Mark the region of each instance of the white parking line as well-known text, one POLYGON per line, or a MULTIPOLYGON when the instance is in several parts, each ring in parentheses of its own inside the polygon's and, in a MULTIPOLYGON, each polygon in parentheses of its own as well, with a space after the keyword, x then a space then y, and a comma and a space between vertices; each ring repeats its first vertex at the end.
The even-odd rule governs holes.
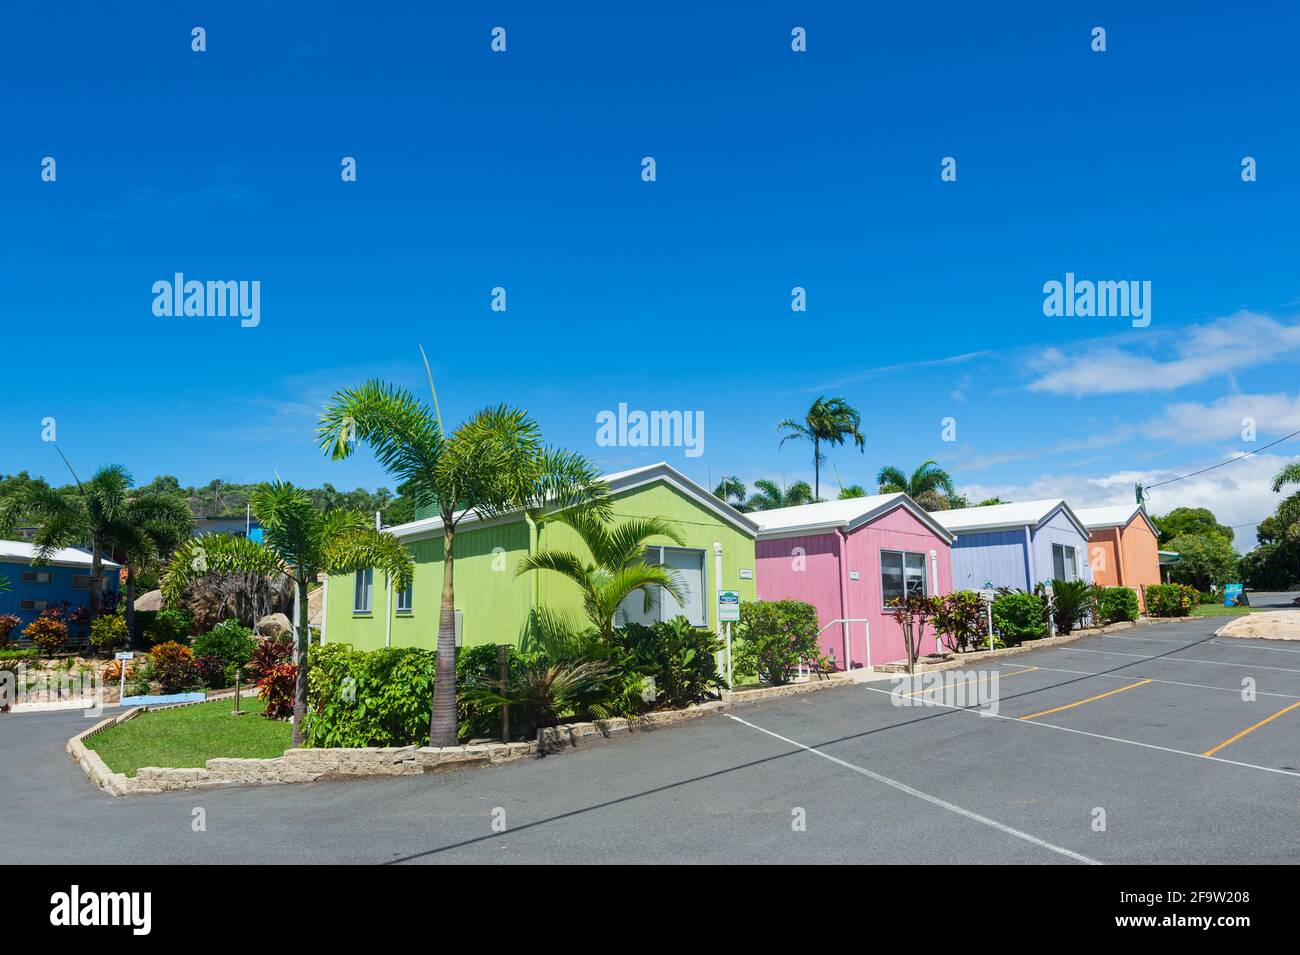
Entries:
POLYGON ((1089 650, 1068 646, 1057 646, 1043 649, 1054 650, 1124 656, 1143 660, 1198 663, 1199 664, 1245 668, 1255 670, 1268 670, 1295 673, 1300 673, 1300 669, 1218 661, 1203 660, 1164 655, 1155 657, 1145 654, 1135 654, 1116 651, 1089 650))
POLYGON ((1181 641, 1155 637, 1121 634, 1103 634, 1102 639, 1125 640, 1129 641, 1136 640, 1176 645, 1180 645, 1186 648, 1195 646, 1230 647, 1243 649, 1281 652, 1300 653, 1300 649, 1291 648, 1251 645, 1247 643, 1242 639, 1232 640, 1220 640, 1207 642, 1195 641, 1188 643, 1181 641))
MULTIPOLYGON (((983 719, 992 718, 1004 720, 1023 726, 1036 726, 1107 741, 1131 745, 1147 749, 1242 767, 1282 775, 1300 778, 1299 772, 1252 764, 1154 744, 1085 731, 1070 727, 1046 723, 1039 720, 1023 720, 1019 718, 948 704, 932 699, 929 704, 945 708, 962 711, 983 719)), ((875 692, 889 695, 891 691, 879 689, 862 684, 863 688, 875 692)))
MULTIPOLYGON (((1240 695, 1242 689, 1238 687, 1220 687, 1166 680, 1150 677, 1140 673, 1128 672, 1121 674, 1090 671, 1081 671, 1040 665, 1031 669, 1081 675, 1086 675, 1121 680, 1129 680, 1135 678, 1145 678, 1155 683, 1193 688, 1209 689, 1232 693, 1240 695)), ((1300 696, 1260 691, 1256 691, 1256 696, 1268 696, 1294 700, 1300 699, 1300 696)), ((1023 666, 1020 664, 1000 664, 1000 666, 1023 666)), ((1020 670, 1016 673, 1029 671, 1020 670)))
POLYGON ((726 714, 730 719, 798 748, 926 802, 1053 852, 1089 865, 1102 865, 1098 861, 1068 849, 1053 844, 1034 836, 916 789, 903 783, 830 755, 815 748, 785 737, 730 714, 726 714))
POLYGON ((1300 649, 1253 645, 1239 640, 1235 642, 1219 641, 1213 642, 1207 645, 1230 647, 1253 650, 1259 650, 1277 652, 1283 652, 1300 653, 1300 649))

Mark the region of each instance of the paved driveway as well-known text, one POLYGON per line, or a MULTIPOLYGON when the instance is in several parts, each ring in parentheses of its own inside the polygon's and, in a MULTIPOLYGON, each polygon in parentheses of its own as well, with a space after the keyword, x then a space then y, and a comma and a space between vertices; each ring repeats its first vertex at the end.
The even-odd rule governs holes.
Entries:
POLYGON ((67 737, 87 724, 79 714, 59 713, 0 718, 0 772, 7 781, 0 863, 19 862, 684 862, 1167 863, 1300 862, 1300 647, 1267 641, 1233 642, 1212 636, 1221 619, 1154 626, 1011 657, 998 664, 998 715, 982 716, 940 692, 912 691, 911 705, 897 706, 889 683, 865 684, 739 707, 720 715, 544 758, 446 775, 235 789, 113 799, 95 791, 61 749, 67 737), (207 830, 193 832, 195 810, 202 809, 207 830), (1254 681, 1254 701, 1242 700, 1243 681, 1254 681))

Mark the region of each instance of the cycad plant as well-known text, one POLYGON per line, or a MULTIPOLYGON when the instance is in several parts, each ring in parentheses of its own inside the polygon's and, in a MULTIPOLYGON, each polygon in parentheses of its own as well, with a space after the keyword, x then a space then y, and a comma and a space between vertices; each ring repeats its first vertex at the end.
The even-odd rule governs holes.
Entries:
POLYGON ((1086 581, 1080 580, 1067 581, 1057 579, 1052 582, 1050 613, 1058 635, 1067 635, 1091 613, 1093 596, 1092 588, 1086 581))
POLYGON ((455 615, 455 542, 458 524, 469 514, 490 518, 521 510, 536 512, 547 506, 577 508, 608 516, 607 489, 594 466, 583 456, 543 446, 539 426, 526 412, 503 405, 479 411, 448 436, 437 411, 416 400, 407 390, 378 381, 370 381, 353 390, 338 391, 325 407, 318 430, 321 447, 337 461, 349 457, 360 443, 370 446, 379 462, 418 507, 437 506, 442 524, 443 560, 434 698, 430 721, 430 746, 449 746, 457 743, 457 725, 454 623, 455 615))
POLYGON ((624 600, 638 592, 644 593, 648 610, 655 590, 661 588, 680 602, 686 598, 676 571, 648 563, 645 558, 646 543, 653 537, 664 537, 681 546, 685 541, 672 521, 656 517, 634 518, 615 524, 585 510, 568 510, 549 515, 548 519, 558 521, 572 528, 582 540, 591 555, 589 559, 569 551, 540 551, 521 559, 516 576, 535 571, 550 571, 566 577, 580 588, 585 612, 592 628, 605 646, 610 645, 617 610, 624 600))
POLYGON ((372 569, 383 572, 398 590, 408 586, 415 570, 410 551, 393 535, 375 529, 370 516, 350 510, 319 511, 304 490, 278 480, 273 484, 259 486, 250 497, 251 509, 263 528, 263 542, 214 533, 190 540, 177 549, 164 573, 161 588, 165 603, 174 606, 183 599, 186 584, 210 574, 241 573, 264 576, 289 575, 295 587, 295 615, 294 628, 297 671, 295 684, 293 746, 302 745, 308 696, 308 586, 318 573, 340 574, 372 569))

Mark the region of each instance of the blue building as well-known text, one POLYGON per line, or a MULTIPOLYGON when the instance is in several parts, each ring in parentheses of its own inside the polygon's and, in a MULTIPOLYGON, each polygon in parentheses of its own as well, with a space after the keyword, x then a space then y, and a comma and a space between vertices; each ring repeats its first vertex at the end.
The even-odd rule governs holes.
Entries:
MULTIPOLYGON (((32 563, 37 549, 34 543, 2 540, 0 544, 0 576, 7 580, 9 588, 0 592, 0 614, 16 614, 22 621, 9 636, 11 640, 21 639, 21 630, 45 609, 67 603, 71 611, 89 606, 91 557, 90 551, 80 548, 64 548, 53 553, 48 562, 37 566, 32 563)), ((104 557, 102 561, 102 606, 112 606, 116 603, 121 565, 104 557)), ((70 633, 70 637, 75 643, 81 635, 70 633)))
POLYGON ((931 516, 956 537, 952 545, 953 589, 980 589, 990 580, 993 586, 1031 591, 1036 583, 1054 579, 1093 581, 1088 561, 1089 532, 1063 499, 1053 499, 934 512, 931 516))

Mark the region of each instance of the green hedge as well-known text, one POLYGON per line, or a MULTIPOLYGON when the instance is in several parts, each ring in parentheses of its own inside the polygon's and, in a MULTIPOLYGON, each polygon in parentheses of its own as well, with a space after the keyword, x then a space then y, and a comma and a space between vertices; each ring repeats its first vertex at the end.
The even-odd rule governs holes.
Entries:
MULTIPOLYGON (((794 676, 799 664, 812 665, 819 663, 821 656, 817 610, 811 604, 794 600, 760 601, 744 604, 733 644, 733 675, 755 677, 774 685, 788 683, 794 676)), ((848 661, 840 661, 842 667, 848 661)))
POLYGON ((994 630, 1008 646, 1025 640, 1041 638, 1046 632, 1045 614, 1047 605, 1042 598, 1030 593, 1004 593, 995 598, 992 608, 994 630))
POLYGON ((1137 621, 1139 614, 1139 601, 1136 593, 1132 588, 1118 586, 1112 587, 1097 586, 1094 591, 1095 597, 1096 614, 1100 623, 1105 624, 1124 621, 1137 621))
POLYGON ((313 645, 309 651, 309 709, 304 728, 309 747, 355 747, 421 745, 428 740, 437 652, 415 648, 386 648, 370 651, 357 651, 347 644, 313 645))
POLYGON ((1199 600, 1198 592, 1192 586, 1172 583, 1151 585, 1144 588, 1148 613, 1153 616, 1164 617, 1177 617, 1188 616, 1199 600))

